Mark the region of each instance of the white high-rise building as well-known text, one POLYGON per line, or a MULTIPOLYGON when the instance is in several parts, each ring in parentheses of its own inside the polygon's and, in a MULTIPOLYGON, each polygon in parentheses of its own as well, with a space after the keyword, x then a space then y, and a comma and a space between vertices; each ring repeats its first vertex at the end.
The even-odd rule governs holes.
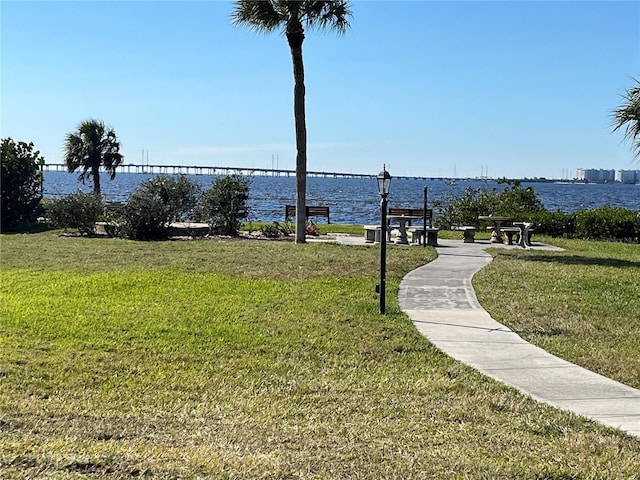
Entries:
POLYGON ((627 184, 633 184, 640 183, 640 170, 619 170, 616 174, 616 181, 627 184))
POLYGON ((615 181, 616 172, 612 169, 577 169, 577 179, 580 181, 585 181, 591 183, 610 183, 615 181))

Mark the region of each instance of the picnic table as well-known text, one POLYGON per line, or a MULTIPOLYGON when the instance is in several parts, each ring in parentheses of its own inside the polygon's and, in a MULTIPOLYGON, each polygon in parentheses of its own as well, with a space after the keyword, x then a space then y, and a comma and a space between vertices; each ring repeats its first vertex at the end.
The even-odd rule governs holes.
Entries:
POLYGON ((531 246, 531 234, 533 231, 532 226, 533 228, 533 223, 529 222, 513 222, 513 225, 519 228, 520 232, 519 236, 518 243, 522 248, 529 249, 531 246))
POLYGON ((414 220, 418 220, 422 218, 421 216, 413 215, 388 215, 387 218, 389 222, 397 222, 399 234, 394 242, 397 244, 409 244, 408 239, 406 227, 408 222, 414 220))
POLYGON ((512 217, 501 216, 487 215, 482 215, 477 218, 482 221, 489 221, 493 222, 491 238, 490 243, 503 243, 503 240, 501 232, 502 225, 506 222, 514 221, 512 217))

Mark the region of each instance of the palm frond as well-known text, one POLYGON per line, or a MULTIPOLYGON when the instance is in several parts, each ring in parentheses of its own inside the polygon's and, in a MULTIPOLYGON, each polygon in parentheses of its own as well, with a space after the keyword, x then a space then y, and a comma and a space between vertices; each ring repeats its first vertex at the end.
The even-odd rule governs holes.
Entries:
POLYGON ((278 2, 271 0, 239 0, 234 3, 234 7, 231 16, 233 26, 244 26, 256 31, 263 33, 270 33, 279 28, 287 20, 276 7, 278 2))
POLYGON ((320 30, 333 30, 340 34, 344 34, 350 27, 350 19, 352 15, 349 2, 342 0, 337 0, 333 1, 327 0, 316 0, 314 1, 303 2, 305 9, 305 15, 304 20, 307 28, 314 28, 320 30))
POLYGON ((350 27, 349 19, 352 15, 348 1, 341 0, 239 0, 234 3, 234 7, 231 17, 233 26, 245 26, 262 33, 270 33, 280 28, 285 28, 287 24, 300 22, 310 29, 327 30, 334 30, 339 34, 345 33, 350 27))
POLYGON ((622 105, 612 112, 612 131, 615 132, 624 128, 624 139, 631 143, 631 147, 635 157, 640 159, 640 82, 634 79, 638 86, 627 89, 624 95, 622 95, 623 101, 622 105))
POLYGON ((124 158, 119 152, 120 144, 117 140, 115 132, 111 127, 107 127, 102 121, 93 119, 83 121, 79 124, 76 131, 66 136, 64 150, 64 162, 69 172, 80 171, 78 178, 83 184, 87 178, 93 176, 96 182, 95 176, 102 165, 111 178, 115 178, 117 167, 123 162, 124 158))
POLYGON ((119 152, 120 144, 117 140, 115 133, 113 129, 109 129, 105 137, 101 148, 102 152, 102 164, 105 170, 110 176, 111 180, 115 179, 117 166, 121 164, 123 160, 123 156, 119 152))

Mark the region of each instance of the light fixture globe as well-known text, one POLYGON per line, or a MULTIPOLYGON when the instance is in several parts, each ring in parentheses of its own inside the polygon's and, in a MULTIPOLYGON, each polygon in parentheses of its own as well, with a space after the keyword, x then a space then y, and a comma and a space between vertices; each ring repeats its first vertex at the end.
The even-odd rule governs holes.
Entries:
POLYGON ((377 177, 378 189, 380 196, 384 198, 389 194, 390 189, 390 185, 392 177, 383 165, 383 170, 379 173, 377 177))

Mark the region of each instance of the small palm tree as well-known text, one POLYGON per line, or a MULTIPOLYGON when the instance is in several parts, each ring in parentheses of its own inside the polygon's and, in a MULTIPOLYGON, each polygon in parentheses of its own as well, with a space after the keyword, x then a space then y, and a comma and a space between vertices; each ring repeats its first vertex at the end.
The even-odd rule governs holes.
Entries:
POLYGON ((109 174, 112 181, 116 175, 116 167, 123 163, 124 158, 119 152, 120 144, 117 140, 114 130, 99 120, 89 119, 80 123, 76 132, 67 134, 64 149, 64 162, 69 172, 80 170, 79 180, 83 182, 91 175, 93 181, 94 193, 100 196, 100 166, 109 174))
POLYGON ((640 161, 640 81, 634 80, 637 85, 626 90, 625 94, 622 96, 624 100, 623 104, 612 113, 613 121, 613 132, 625 127, 624 138, 632 144, 631 148, 636 158, 640 161))
POLYGON ((292 56, 294 81, 294 112, 297 155, 296 160, 296 243, 305 243, 306 211, 307 139, 305 109, 305 90, 302 46, 305 36, 305 28, 322 30, 331 29, 343 35, 350 26, 349 21, 351 14, 349 2, 342 0, 330 1, 322 0, 236 0, 232 16, 232 23, 237 26, 246 26, 262 33, 268 33, 282 29, 286 35, 292 56))

